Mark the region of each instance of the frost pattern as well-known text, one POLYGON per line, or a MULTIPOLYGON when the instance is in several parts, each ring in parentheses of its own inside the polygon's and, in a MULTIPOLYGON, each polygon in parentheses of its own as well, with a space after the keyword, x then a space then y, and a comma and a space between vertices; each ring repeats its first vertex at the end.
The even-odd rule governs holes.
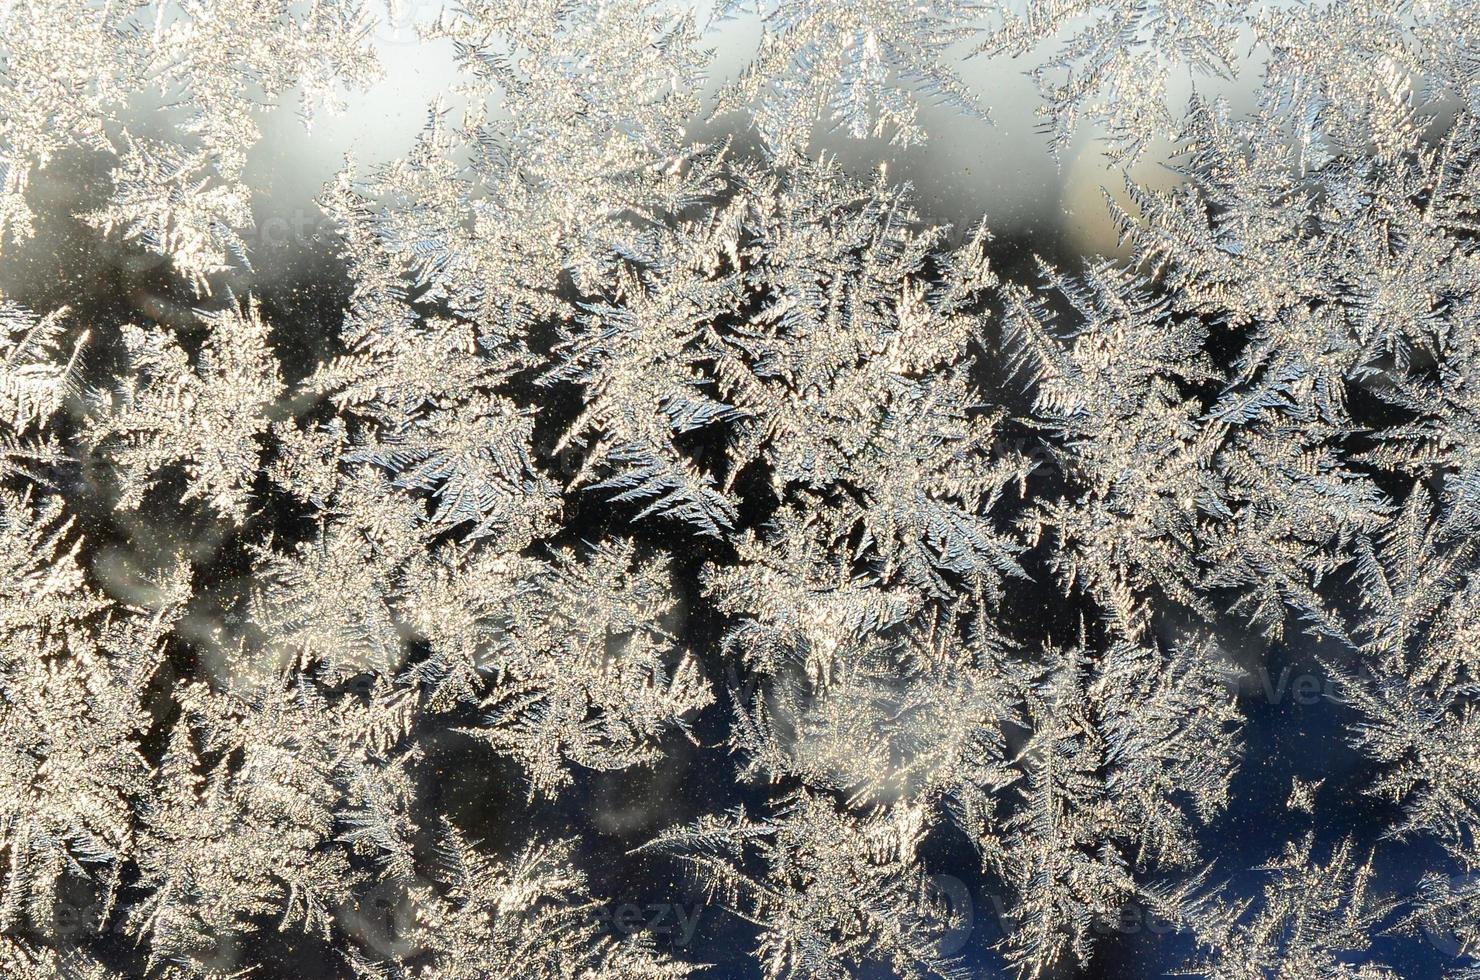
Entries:
POLYGON ((247 162, 265 106, 299 98, 304 117, 376 79, 374 9, 352 1, 22 0, 0 6, 0 246, 19 263, 54 219, 125 254, 167 257, 156 315, 125 317, 83 291, 68 305, 0 301, 0 973, 28 978, 346 976, 385 980, 703 976, 706 954, 603 928, 598 914, 624 872, 681 871, 734 916, 748 968, 768 978, 1066 976, 1102 969, 1106 933, 1135 909, 1172 924, 1160 966, 1211 979, 1405 977, 1393 937, 1450 936, 1452 977, 1479 976, 1480 549, 1480 298, 1477 10, 1460 0, 1253 5, 1227 0, 763 3, 753 57, 705 96, 717 27, 747 12, 722 2, 712 22, 661 0, 453 2, 423 26, 460 75, 405 155, 375 168, 348 162, 320 193, 346 282, 329 335, 304 363, 312 319, 253 278, 247 162), (912 188, 821 151, 839 138, 866 156, 924 141, 929 101, 966 127, 991 125, 968 69, 986 62, 1030 73, 1040 92, 1045 166, 1080 133, 1095 138, 1126 190, 1108 204, 1122 240, 1116 256, 1040 257, 1023 276, 982 221, 955 233, 920 214, 912 188), (1304 655, 1336 683, 1326 708, 1359 764, 1336 776, 1281 772, 1277 794, 1303 832, 1268 846, 1250 875, 1219 860, 1216 843, 1245 832, 1254 690, 1283 659, 1304 655), (964 874, 1001 901, 1002 933, 947 949, 963 911, 939 900, 937 874, 964 874), (83 209, 58 216, 37 192, 49 169, 81 160, 106 174, 83 209), (656 823, 622 813, 611 789, 675 797, 656 823), (1329 839, 1354 802, 1379 815, 1379 832, 1329 839), (1136 163, 1161 155, 1176 180, 1142 183, 1136 163), (1208 79, 1245 87, 1244 102, 1207 95, 1208 79), (1196 90, 1184 109, 1167 94, 1188 73, 1196 90), (1381 869, 1425 860, 1410 881, 1381 869))

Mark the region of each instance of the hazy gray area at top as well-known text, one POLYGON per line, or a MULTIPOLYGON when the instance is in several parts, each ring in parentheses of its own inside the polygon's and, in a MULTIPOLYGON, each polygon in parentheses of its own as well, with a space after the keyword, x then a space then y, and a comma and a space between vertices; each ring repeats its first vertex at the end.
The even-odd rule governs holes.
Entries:
MULTIPOLYGON (((995 233, 1028 236, 1085 254, 1114 252, 1116 243, 1101 189, 1122 195, 1123 176, 1103 158, 1095 133, 1087 124, 1056 158, 1035 114, 1041 99, 1027 68, 1041 61, 1079 22, 1071 22, 1059 36, 1019 59, 970 57, 971 46, 964 43, 956 66, 966 84, 990 110, 990 121, 964 118, 949 108, 924 105, 921 122, 931 139, 902 151, 882 139, 858 141, 840 133, 824 135, 813 149, 834 155, 856 174, 885 165, 890 179, 912 183, 920 212, 928 220, 964 227, 984 216, 995 233)), ((258 223, 303 213, 348 154, 361 169, 403 156, 435 104, 457 105, 450 91, 458 79, 450 42, 421 40, 417 28, 435 21, 444 0, 391 0, 391 8, 379 4, 375 41, 385 76, 368 91, 347 93, 345 112, 320 115, 305 138, 293 97, 267 112, 262 120, 263 138, 251 155, 246 176, 257 191, 258 223)), ((753 14, 712 22, 706 2, 694 4, 705 46, 714 52, 705 93, 710 96, 744 69, 761 37, 761 19, 753 14)), ((1258 74, 1246 64, 1234 82, 1197 78, 1196 91, 1224 97, 1240 108, 1248 102, 1258 74)), ((1175 179, 1164 167, 1167 145, 1144 154, 1131 171, 1137 181, 1158 186, 1175 179)), ((707 119, 701 114, 692 127, 696 140, 746 136, 732 119, 707 119)), ((1194 80, 1184 72, 1168 79, 1168 104, 1179 110, 1194 92, 1194 80)))

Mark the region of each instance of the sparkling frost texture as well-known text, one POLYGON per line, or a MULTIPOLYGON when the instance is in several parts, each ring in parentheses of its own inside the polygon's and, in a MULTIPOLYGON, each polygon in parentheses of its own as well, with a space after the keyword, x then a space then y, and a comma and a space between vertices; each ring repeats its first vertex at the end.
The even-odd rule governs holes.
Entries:
POLYGON ((427 48, 455 59, 458 80, 401 159, 343 169, 318 196, 333 248, 327 329, 253 279, 254 190, 246 167, 266 108, 297 102, 305 121, 378 78, 377 24, 398 13, 348 0, 14 0, 0 4, 0 263, 25 262, 48 220, 130 262, 157 255, 158 301, 122 308, 79 277, 58 303, 0 296, 0 974, 14 978, 361 977, 365 980, 1155 976, 1170 970, 1221 980, 1480 976, 1480 479, 1480 7, 1466 0, 1255 4, 1229 0, 780 0, 697 11, 646 0, 462 0, 421 19, 427 48), (1104 155, 1118 250, 1056 259, 1052 241, 999 245, 986 225, 936 226, 889 170, 840 162, 931 143, 932 118, 987 130, 999 107, 963 71, 985 61, 1028 73, 1038 93, 1044 168, 1077 139, 1104 155), (697 895, 708 918, 688 946, 606 915, 613 903, 697 895), (747 16, 758 28, 734 73, 711 73, 720 26, 747 16), (91 166, 90 200, 62 213, 41 186, 65 166, 91 166), (1271 697, 1269 679, 1294 662, 1324 679, 1313 706, 1271 697), (1125 928, 1127 912, 1166 924, 1156 938, 1125 928), (1271 764, 1276 729, 1299 758, 1271 764), (943 874, 977 899, 944 901, 943 874))

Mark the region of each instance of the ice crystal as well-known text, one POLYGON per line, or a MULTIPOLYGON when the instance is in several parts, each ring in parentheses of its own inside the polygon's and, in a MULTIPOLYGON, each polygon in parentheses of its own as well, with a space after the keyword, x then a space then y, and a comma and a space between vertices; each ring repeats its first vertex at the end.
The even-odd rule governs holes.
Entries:
POLYGON ((1183 973, 1226 980, 1417 977, 1418 940, 1457 978, 1479 973, 1480 740, 1480 210, 1480 16, 1460 0, 1255 5, 1231 0, 807 0, 694 9, 664 0, 467 0, 417 6, 418 49, 455 76, 408 145, 363 145, 316 192, 324 224, 280 252, 260 233, 271 113, 295 107, 306 122, 380 79, 386 24, 409 11, 351 0, 21 0, 0 4, 0 939, 0 974, 25 978, 356 976, 369 980, 743 976, 782 980, 1183 973), (1120 186, 1106 196, 1115 250, 1082 256, 1041 226, 950 225, 918 147, 948 124, 985 139, 999 71, 1028 73, 1043 132, 1022 151, 1080 181, 1092 156, 1120 186), (714 916, 675 944, 625 914, 662 889, 714 902, 714 916), (1133 939, 1133 917, 1168 927, 1133 939))

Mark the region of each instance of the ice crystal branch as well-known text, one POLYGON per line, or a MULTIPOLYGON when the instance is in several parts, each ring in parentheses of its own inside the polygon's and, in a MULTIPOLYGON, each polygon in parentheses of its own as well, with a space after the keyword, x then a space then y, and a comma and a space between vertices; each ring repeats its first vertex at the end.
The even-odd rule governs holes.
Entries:
POLYGON ((1204 978, 1384 978, 1407 974, 1377 937, 1454 937, 1456 975, 1476 948, 1480 638, 1480 332, 1476 9, 1460 0, 1254 5, 1228 0, 762 3, 753 22, 730 2, 709 23, 667 0, 467 0, 426 9, 417 56, 447 58, 457 79, 408 148, 345 164, 318 196, 334 239, 337 317, 251 275, 253 151, 270 107, 298 98, 305 118, 377 77, 377 6, 342 0, 18 2, 0 10, 0 838, 0 973, 33 980, 353 974, 369 980, 648 978, 758 971, 771 980, 1067 974, 1156 965, 1129 941, 1104 965, 1098 939, 1139 909, 1174 924, 1158 958, 1204 978), (1120 249, 1076 262, 1035 226, 995 240, 984 222, 951 231, 873 156, 984 121, 992 96, 972 83, 975 65, 1029 73, 1038 88, 1044 166, 1080 136, 1098 136, 1125 194, 1110 198, 1120 249), (687 950, 627 931, 605 905, 684 867, 731 916, 687 950), (194 315, 82 287, 69 251, 46 255, 53 224, 129 262, 154 254, 149 289, 198 304, 194 315), (1250 703, 1284 663, 1317 664, 1331 682, 1314 704, 1250 703), (942 873, 1000 913, 1000 937, 941 896, 942 873), (46 184, 64 163, 98 175, 63 212, 46 184), (1236 835, 1265 862, 1253 889, 1218 845, 1236 835), (759 39, 712 88, 716 51, 752 26, 759 39), (1343 737, 1360 762, 1324 771, 1321 751, 1343 737), (1298 727, 1300 751, 1244 760, 1244 745, 1283 745, 1298 727))

